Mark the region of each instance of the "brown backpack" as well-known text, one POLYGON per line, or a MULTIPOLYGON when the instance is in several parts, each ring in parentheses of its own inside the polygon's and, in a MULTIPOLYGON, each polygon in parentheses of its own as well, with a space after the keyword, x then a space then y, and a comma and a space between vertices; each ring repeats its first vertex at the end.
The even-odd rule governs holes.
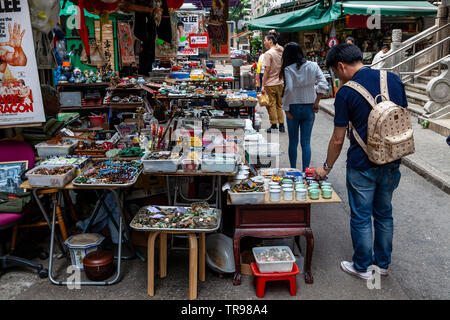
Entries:
POLYGON ((367 146, 363 141, 350 122, 350 127, 353 131, 354 137, 368 156, 369 160, 374 163, 380 165, 392 162, 405 156, 415 152, 412 124, 410 118, 409 113, 405 108, 401 107, 390 101, 387 83, 387 72, 384 70, 380 70, 380 80, 381 94, 374 98, 363 86, 356 82, 352 81, 348 81, 345 85, 355 90, 363 96, 368 102, 372 108, 368 120, 367 146), (377 103, 378 96, 382 98, 381 102, 377 103))

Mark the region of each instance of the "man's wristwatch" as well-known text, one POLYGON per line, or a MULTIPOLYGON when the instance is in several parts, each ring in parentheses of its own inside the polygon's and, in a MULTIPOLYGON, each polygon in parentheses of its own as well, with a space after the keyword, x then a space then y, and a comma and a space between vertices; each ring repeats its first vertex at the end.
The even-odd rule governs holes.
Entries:
POLYGON ((329 166, 328 166, 326 162, 324 162, 323 166, 324 170, 329 171, 333 168, 329 166))

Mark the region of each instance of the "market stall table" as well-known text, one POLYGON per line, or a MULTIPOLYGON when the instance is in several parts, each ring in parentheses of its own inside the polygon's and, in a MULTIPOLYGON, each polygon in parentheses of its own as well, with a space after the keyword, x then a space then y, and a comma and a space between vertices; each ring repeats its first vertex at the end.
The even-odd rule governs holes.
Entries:
MULTIPOLYGON (((256 204, 235 205, 235 230, 233 238, 235 263, 235 272, 233 282, 234 285, 239 285, 241 281, 241 276, 240 272, 241 268, 240 241, 242 237, 249 236, 259 238, 275 238, 296 236, 294 237, 299 244, 299 236, 305 236, 307 241, 305 265, 305 282, 309 284, 313 283, 313 277, 311 271, 311 264, 314 242, 313 233, 310 224, 311 204, 336 203, 343 202, 333 189, 331 199, 323 199, 322 195, 318 200, 312 200, 307 195, 307 200, 301 201, 293 200, 288 202, 282 198, 279 202, 271 202, 269 192, 266 192, 264 203, 256 204)), ((232 205, 230 197, 228 197, 227 204, 232 205)))
MULTIPOLYGON (((71 182, 63 187, 52 187, 51 189, 57 190, 57 194, 53 201, 53 213, 51 222, 43 206, 38 197, 38 191, 44 189, 50 189, 47 187, 31 187, 28 180, 27 180, 21 184, 20 188, 24 189, 31 190, 33 195, 39 206, 44 217, 49 224, 51 223, 50 251, 49 256, 49 278, 53 284, 60 285, 111 285, 116 283, 120 280, 122 252, 122 234, 124 233, 119 231, 118 247, 117 262, 117 270, 116 275, 113 280, 109 281, 72 282, 60 281, 56 281, 53 277, 52 271, 53 265, 53 254, 55 235, 55 228, 57 211, 60 206, 63 190, 101 190, 104 192, 109 191, 113 192, 119 212, 119 223, 118 230, 122 230, 124 217, 123 210, 123 203, 121 189, 129 187, 134 183, 121 187, 115 186, 76 186, 71 182)), ((127 234, 128 243, 131 238, 125 224, 125 231, 127 234)), ((133 254, 135 254, 133 246, 132 248, 133 254)), ((129 243, 131 247, 133 245, 129 243)))

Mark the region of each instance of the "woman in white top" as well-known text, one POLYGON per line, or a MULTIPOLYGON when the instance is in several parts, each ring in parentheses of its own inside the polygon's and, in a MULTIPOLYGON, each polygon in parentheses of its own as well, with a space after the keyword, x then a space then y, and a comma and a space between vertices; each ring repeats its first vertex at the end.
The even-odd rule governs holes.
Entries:
POLYGON ((300 130, 300 140, 302 151, 302 162, 303 172, 310 165, 311 155, 310 139, 315 116, 319 109, 319 102, 321 98, 328 96, 328 83, 319 66, 314 62, 307 61, 304 57, 301 47, 296 42, 290 42, 285 46, 282 57, 282 67, 280 73, 280 79, 284 79, 283 108, 286 114, 289 139, 289 159, 292 168, 296 168, 298 143, 300 130))

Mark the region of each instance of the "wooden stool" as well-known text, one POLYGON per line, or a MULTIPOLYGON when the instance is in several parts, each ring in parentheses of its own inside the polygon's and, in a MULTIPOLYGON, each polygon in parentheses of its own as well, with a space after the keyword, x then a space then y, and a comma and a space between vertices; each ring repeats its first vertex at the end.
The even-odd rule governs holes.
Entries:
POLYGON ((256 278, 256 294, 258 298, 263 298, 265 293, 265 282, 269 281, 288 280, 290 284, 290 292, 291 296, 296 296, 296 276, 299 272, 299 269, 295 262, 293 264, 293 268, 291 272, 271 273, 260 273, 260 272, 256 263, 252 261, 251 265, 251 269, 256 278))
POLYGON ((159 246, 160 250, 160 277, 164 279, 167 275, 167 233, 187 234, 189 242, 189 299, 192 300, 197 298, 197 271, 198 273, 198 277, 200 281, 206 281, 205 272, 206 247, 205 242, 206 237, 204 232, 199 233, 200 243, 198 243, 196 234, 191 232, 167 232, 158 231, 154 232, 150 232, 148 239, 148 254, 147 258, 148 262, 148 293, 150 296, 154 296, 154 257, 155 241, 159 234, 160 240, 159 246))

